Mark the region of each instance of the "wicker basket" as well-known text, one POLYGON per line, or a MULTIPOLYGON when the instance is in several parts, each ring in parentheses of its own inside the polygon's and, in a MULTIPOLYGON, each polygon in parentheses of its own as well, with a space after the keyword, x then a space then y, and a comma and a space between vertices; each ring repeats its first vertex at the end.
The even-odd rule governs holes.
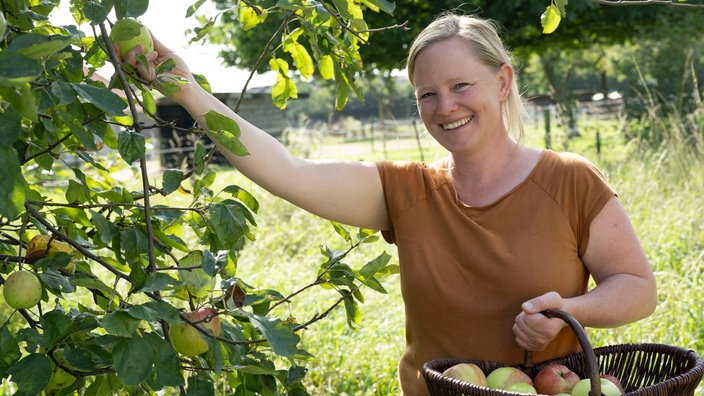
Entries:
MULTIPOLYGON (((582 378, 590 378, 593 395, 601 395, 599 373, 606 373, 614 375, 622 382, 627 396, 692 396, 704 373, 704 360, 694 352, 680 347, 660 344, 627 344, 601 347, 593 349, 581 325, 568 313, 558 310, 549 310, 544 313, 550 317, 559 317, 566 321, 575 332, 582 347, 582 351, 533 365, 528 352, 524 364, 516 366, 524 371, 533 378, 542 368, 551 363, 561 363, 573 370, 582 378)), ((497 362, 462 359, 443 359, 426 362, 423 367, 423 375, 431 396, 517 396, 521 394, 474 385, 444 376, 443 371, 455 364, 463 362, 475 363, 486 373, 505 365, 497 362)))

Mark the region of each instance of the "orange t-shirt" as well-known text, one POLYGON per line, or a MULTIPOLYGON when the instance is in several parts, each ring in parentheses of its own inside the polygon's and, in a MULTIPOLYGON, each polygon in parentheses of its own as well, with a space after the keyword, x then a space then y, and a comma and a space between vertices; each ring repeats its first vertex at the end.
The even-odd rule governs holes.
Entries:
MULTIPOLYGON (((421 371, 423 363, 435 359, 457 358, 496 361, 508 364, 523 363, 524 351, 516 344, 512 326, 523 302, 553 290, 565 297, 583 295, 587 290, 589 276, 581 259, 587 247, 590 223, 615 193, 597 168, 581 156, 544 150, 534 168, 524 181, 496 202, 485 207, 470 207, 460 202, 447 170, 439 164, 382 161, 377 164, 384 189, 387 208, 392 228, 383 233, 386 240, 398 246, 401 286, 406 316, 406 348, 399 364, 399 378, 403 395, 428 395, 421 371)), ((536 362, 578 351, 579 345, 572 331, 567 327, 544 351, 532 353, 536 362)))

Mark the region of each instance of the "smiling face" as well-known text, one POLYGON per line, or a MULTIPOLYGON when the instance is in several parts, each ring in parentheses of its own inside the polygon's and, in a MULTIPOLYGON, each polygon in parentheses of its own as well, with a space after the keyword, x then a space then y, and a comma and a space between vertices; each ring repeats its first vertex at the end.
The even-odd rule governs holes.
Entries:
POLYGON ((505 126, 502 120, 502 104, 508 97, 513 76, 512 69, 507 65, 503 65, 498 68, 488 66, 477 59, 465 38, 455 37, 431 44, 416 55, 413 75, 418 109, 420 116, 429 132, 441 145, 454 154, 474 151, 492 143, 505 141, 507 135, 505 126))

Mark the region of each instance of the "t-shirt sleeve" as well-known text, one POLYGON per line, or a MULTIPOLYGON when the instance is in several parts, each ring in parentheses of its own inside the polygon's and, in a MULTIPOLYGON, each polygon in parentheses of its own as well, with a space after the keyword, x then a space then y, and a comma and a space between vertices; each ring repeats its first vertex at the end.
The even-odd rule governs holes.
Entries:
POLYGON ((578 243, 579 255, 583 256, 586 251, 589 240, 590 232, 590 227, 593 221, 602 210, 609 200, 618 195, 608 182, 606 176, 592 163, 585 158, 574 154, 568 161, 573 175, 573 184, 571 190, 574 194, 571 200, 576 217, 576 234, 578 243))

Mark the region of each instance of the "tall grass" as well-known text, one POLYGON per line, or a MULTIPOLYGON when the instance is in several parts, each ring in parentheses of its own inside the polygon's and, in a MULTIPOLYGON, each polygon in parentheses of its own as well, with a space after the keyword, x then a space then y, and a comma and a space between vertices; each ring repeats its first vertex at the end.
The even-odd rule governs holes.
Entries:
MULTIPOLYGON (((659 295, 658 310, 650 317, 633 324, 614 329, 588 329, 593 346, 647 342, 683 346, 704 355, 704 149, 701 143, 702 131, 690 129, 697 123, 683 122, 673 116, 659 121, 668 137, 660 147, 654 148, 623 140, 617 128, 606 126, 601 155, 596 153, 593 133, 569 142, 568 149, 584 155, 599 165, 619 193, 657 276, 659 295)), ((404 346, 404 314, 397 276, 385 281, 388 295, 367 293, 367 300, 363 307, 363 327, 355 330, 348 328, 342 310, 303 332, 303 344, 316 358, 309 363, 308 390, 315 395, 397 395, 396 365, 404 346)), ((329 223, 304 212, 269 194, 243 179, 240 184, 251 190, 260 200, 262 205, 258 219, 258 240, 241 253, 239 275, 260 287, 273 287, 285 290, 299 287, 314 278, 318 262, 318 244, 328 242, 334 244, 337 239, 329 223)), ((304 317, 320 311, 335 297, 321 292, 313 292, 286 308, 292 316, 304 317)), ((395 248, 381 241, 357 253, 358 264, 384 250, 396 257, 395 248)), ((397 147, 391 153, 396 158, 415 159, 417 154, 412 142, 408 147, 397 147)), ((354 158, 379 159, 379 152, 371 150, 363 155, 355 151, 354 158)), ((587 132, 605 127, 601 124, 589 126, 587 132)), ((701 385, 695 395, 704 395, 704 389, 701 385)), ((540 136, 533 136, 533 141, 542 141, 540 136)), ((439 153, 433 148, 430 157, 439 153)), ((342 150, 338 157, 346 156, 342 150)), ((233 178, 240 177, 233 171, 233 178)))

